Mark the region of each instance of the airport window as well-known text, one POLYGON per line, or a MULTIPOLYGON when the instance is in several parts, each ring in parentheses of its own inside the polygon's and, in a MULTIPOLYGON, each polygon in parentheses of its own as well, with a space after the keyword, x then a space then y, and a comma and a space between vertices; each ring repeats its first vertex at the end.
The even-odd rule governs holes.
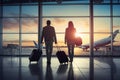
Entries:
POLYGON ((113 5, 113 16, 120 16, 120 11, 119 8, 120 10, 120 5, 113 5))
MULTIPOLYGON (((51 25, 55 27, 56 31, 56 34, 59 42, 57 43, 61 46, 66 46, 64 43, 64 37, 65 29, 66 29, 68 25, 68 21, 72 20, 79 36, 81 36, 83 40, 83 44, 90 43, 90 0, 73 0, 75 1, 69 0, 71 1, 66 0, 62 0, 62 2, 57 2, 53 0, 52 1, 52 2, 47 1, 42 3, 42 13, 40 17, 39 11, 40 5, 38 5, 38 2, 34 2, 33 0, 29 1, 30 0, 25 1, 17 0, 16 1, 12 0, 3 0, 3 4, 1 5, 0 3, 0 30, 1 28, 0 35, 0 41, 3 41, 0 44, 5 50, 3 51, 9 51, 7 50, 6 50, 6 46, 8 46, 8 44, 15 44, 19 45, 17 50, 14 55, 30 55, 31 52, 33 48, 35 48, 34 42, 32 41, 36 41, 38 44, 38 36, 39 32, 38 31, 39 27, 47 26, 46 25, 46 20, 50 19, 52 23, 51 25), (39 18, 42 20, 40 26, 39 25, 39 18), (12 4, 10 3, 14 1, 14 3, 12 4)), ((101 39, 106 38, 111 35, 114 31, 119 30, 120 30, 120 23, 119 25, 120 17, 120 9, 119 11, 120 5, 120 1, 118 0, 101 0, 101 2, 94 2, 93 8, 93 12, 94 36, 94 42, 101 39)), ((90 55, 89 52, 90 51, 88 47, 88 51, 82 51, 82 48, 80 48, 76 47, 77 51, 75 55, 90 55)), ((112 47, 116 46, 116 43, 118 47, 117 48, 118 52, 120 50, 120 46, 118 45, 120 40, 120 35, 119 32, 115 38, 115 42, 112 47)), ((102 55, 98 53, 100 52, 104 53, 106 48, 108 47, 104 46, 98 52, 94 51, 95 54, 93 55, 102 55)), ((8 53, 1 53, 5 55, 11 55, 8 53)), ((112 44, 111 43, 107 46, 110 48, 112 44)), ((54 51, 56 51, 56 48, 54 48, 54 51)), ((67 51, 67 48, 65 48, 65 51, 67 51)), ((110 51, 109 49, 108 54, 110 51)))
POLYGON ((94 16, 110 16, 110 5, 94 5, 94 16))

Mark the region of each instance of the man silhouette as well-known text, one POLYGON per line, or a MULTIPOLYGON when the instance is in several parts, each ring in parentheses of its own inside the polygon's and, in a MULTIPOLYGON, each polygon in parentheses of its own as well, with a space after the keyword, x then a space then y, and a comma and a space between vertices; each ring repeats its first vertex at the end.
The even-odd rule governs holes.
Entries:
POLYGON ((49 20, 47 20, 46 24, 48 25, 44 27, 43 26, 42 36, 41 40, 42 38, 41 42, 42 44, 44 38, 46 48, 47 62, 47 64, 51 64, 51 58, 53 47, 53 43, 54 41, 56 45, 57 43, 57 41, 54 27, 52 26, 51 25, 51 21, 49 20))

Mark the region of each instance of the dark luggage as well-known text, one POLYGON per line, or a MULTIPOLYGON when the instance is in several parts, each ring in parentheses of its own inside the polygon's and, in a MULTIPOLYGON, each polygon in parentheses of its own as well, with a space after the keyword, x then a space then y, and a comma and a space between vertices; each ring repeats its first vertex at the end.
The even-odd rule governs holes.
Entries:
POLYGON ((30 56, 29 55, 29 59, 30 63, 32 61, 37 61, 38 62, 42 54, 42 50, 37 49, 33 49, 33 50, 30 56))
POLYGON ((57 53, 56 54, 58 59, 60 63, 68 63, 68 58, 64 51, 59 51, 61 50, 57 51, 57 53))

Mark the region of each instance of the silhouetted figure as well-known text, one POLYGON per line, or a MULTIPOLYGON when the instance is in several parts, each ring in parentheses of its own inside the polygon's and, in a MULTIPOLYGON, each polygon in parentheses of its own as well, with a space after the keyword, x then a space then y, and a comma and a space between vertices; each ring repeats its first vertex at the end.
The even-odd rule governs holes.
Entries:
POLYGON ((57 41, 54 27, 51 26, 51 21, 49 20, 47 20, 47 26, 43 27, 42 36, 41 44, 42 43, 44 38, 46 48, 47 60, 47 64, 51 64, 51 58, 53 47, 53 43, 54 41, 56 45, 57 43, 57 41))
POLYGON ((74 51, 75 41, 75 37, 76 29, 75 29, 72 21, 69 21, 68 26, 68 28, 66 28, 65 35, 65 45, 67 42, 68 50, 70 61, 71 63, 73 61, 74 51))
POLYGON ((51 65, 47 65, 46 67, 46 71, 45 80, 53 80, 53 77, 51 65))

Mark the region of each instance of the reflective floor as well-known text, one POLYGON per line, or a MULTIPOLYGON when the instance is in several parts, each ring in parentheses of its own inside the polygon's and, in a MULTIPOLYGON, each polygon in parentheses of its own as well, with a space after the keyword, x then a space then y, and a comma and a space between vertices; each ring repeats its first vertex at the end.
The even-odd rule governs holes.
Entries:
POLYGON ((56 57, 52 57, 51 65, 47 65, 46 62, 46 57, 42 57, 39 61, 38 64, 35 62, 29 63, 28 57, 5 57, 1 56, 0 59, 0 80, 120 80, 120 58, 110 58, 104 57, 94 58, 93 62, 89 57, 74 57, 74 60, 72 64, 71 63, 60 65, 58 59, 56 57))

